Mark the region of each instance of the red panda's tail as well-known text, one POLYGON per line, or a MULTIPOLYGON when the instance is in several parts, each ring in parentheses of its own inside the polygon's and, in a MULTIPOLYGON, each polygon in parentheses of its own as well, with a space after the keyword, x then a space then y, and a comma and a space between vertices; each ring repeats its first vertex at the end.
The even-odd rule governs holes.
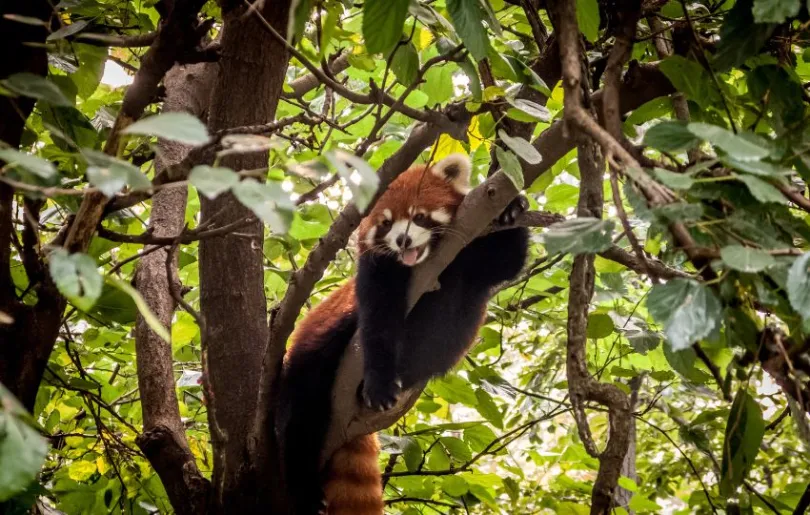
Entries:
POLYGON ((328 475, 324 488, 328 515, 383 515, 383 505, 381 475, 378 462, 379 446, 376 434, 359 437, 347 443, 334 454, 330 461, 328 475))

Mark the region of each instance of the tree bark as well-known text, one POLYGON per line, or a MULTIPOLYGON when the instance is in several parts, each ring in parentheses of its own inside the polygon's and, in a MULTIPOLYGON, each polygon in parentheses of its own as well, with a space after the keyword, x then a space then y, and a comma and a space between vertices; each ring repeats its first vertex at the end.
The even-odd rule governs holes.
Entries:
MULTIPOLYGON (((38 278, 42 265, 37 249, 31 248, 32 260, 27 263, 26 270, 39 299, 35 307, 18 301, 10 273, 13 206, 14 192, 10 187, 0 184, 0 310, 13 319, 13 324, 0 324, 0 380, 22 403, 28 410, 32 410, 44 369, 58 333, 60 317, 65 305, 46 273, 38 278)), ((43 76, 47 73, 47 55, 43 44, 48 33, 46 27, 21 23, 0 16, 0 45, 5 49, 4 57, 0 62, 0 80, 16 73, 25 72, 43 76)), ((0 140, 15 148, 19 146, 25 123, 34 106, 34 99, 27 97, 12 97, 0 96, 0 140)), ((33 0, 29 2, 4 2, 0 14, 16 14, 48 21, 53 11, 48 1, 42 0, 33 0)), ((31 234, 36 235, 37 227, 30 227, 31 234)))
MULTIPOLYGON (((209 407, 209 420, 214 451, 214 486, 216 510, 232 513, 252 513, 261 489, 250 486, 251 460, 247 450, 247 437, 255 412, 261 361, 268 339, 268 331, 262 250, 263 226, 259 221, 239 231, 252 237, 230 236, 200 241, 201 313, 207 329, 203 336, 209 365, 207 372, 212 394, 209 407)), ((222 1, 224 28, 223 27, 220 67, 213 90, 209 119, 210 129, 215 130, 268 122, 274 119, 289 59, 286 49, 264 30, 255 13, 247 13, 242 2, 222 1)), ((252 213, 227 193, 211 201, 201 199, 203 222, 215 217, 222 225, 250 217, 252 213)), ((286 33, 289 0, 267 0, 260 12, 279 31, 286 33)), ((224 158, 222 164, 237 170, 267 166, 267 152, 224 158)))
MULTIPOLYGON (((157 472, 177 513, 191 515, 205 512, 210 485, 198 469, 185 435, 185 428, 181 420, 175 384, 171 343, 165 341, 150 329, 143 317, 139 315, 136 322, 135 335, 138 381, 143 411, 143 432, 137 439, 138 444, 157 472)), ((165 76, 166 96, 162 112, 183 111, 201 117, 206 113, 213 74, 212 66, 203 64, 176 67, 165 76)), ((170 286, 167 259, 168 252, 165 248, 146 255, 140 260, 136 275, 136 287, 163 326, 170 327, 176 306, 170 287, 180 290, 180 284, 170 286)), ((187 187, 158 190, 153 197, 149 229, 152 235, 158 237, 175 237, 183 230, 187 197, 187 187)), ((176 142, 160 140, 155 166, 158 171, 183 160, 191 148, 176 142)), ((176 253, 171 267, 177 268, 176 253)), ((176 271, 170 277, 177 278, 176 271)))

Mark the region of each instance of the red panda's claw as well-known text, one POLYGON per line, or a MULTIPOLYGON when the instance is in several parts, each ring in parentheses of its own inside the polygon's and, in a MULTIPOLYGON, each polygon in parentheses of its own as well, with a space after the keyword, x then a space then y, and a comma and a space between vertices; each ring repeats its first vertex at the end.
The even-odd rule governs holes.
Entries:
POLYGON ((397 403, 399 395, 401 391, 401 382, 398 378, 391 381, 388 378, 379 376, 375 374, 367 374, 361 386, 361 395, 362 401, 366 408, 379 412, 390 410, 397 403))
POLYGON ((507 207, 496 220, 497 225, 508 226, 514 225, 517 218, 529 208, 529 203, 527 198, 522 195, 518 195, 507 207))

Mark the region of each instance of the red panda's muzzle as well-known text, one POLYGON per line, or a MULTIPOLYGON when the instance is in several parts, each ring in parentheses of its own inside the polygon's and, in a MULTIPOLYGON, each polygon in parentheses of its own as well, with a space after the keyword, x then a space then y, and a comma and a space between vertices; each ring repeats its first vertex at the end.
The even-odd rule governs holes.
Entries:
POLYGON ((399 257, 402 263, 408 266, 412 266, 416 265, 427 251, 427 244, 416 247, 412 247, 401 251, 399 257))

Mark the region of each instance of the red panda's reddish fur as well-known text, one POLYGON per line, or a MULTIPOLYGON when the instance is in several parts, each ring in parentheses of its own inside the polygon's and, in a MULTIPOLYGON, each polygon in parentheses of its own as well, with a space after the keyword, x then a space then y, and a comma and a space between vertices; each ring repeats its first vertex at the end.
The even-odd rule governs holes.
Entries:
POLYGON ((382 515, 384 505, 381 483, 382 479, 378 462, 379 446, 376 435, 372 434, 359 437, 342 446, 333 456, 330 462, 328 474, 324 487, 328 515, 382 515))
MULTIPOLYGON (((334 376, 346 347, 360 325, 359 320, 369 301, 361 306, 357 297, 368 299, 368 288, 375 288, 353 277, 317 305, 299 324, 292 337, 293 345, 287 354, 281 380, 276 430, 282 449, 286 478, 298 515, 311 515, 326 501, 326 515, 384 515, 383 493, 379 463, 379 444, 375 434, 363 436, 346 443, 326 460, 326 469, 317 474, 317 464, 328 424, 334 376)), ((424 321, 426 307, 411 321, 417 327, 437 326, 427 332, 434 337, 445 338, 429 359, 411 357, 412 380, 422 380, 444 373, 466 352, 482 322, 491 285, 508 280, 517 275, 525 259, 529 235, 524 229, 494 233, 488 238, 497 240, 469 246, 454 263, 460 263, 439 292, 432 294, 429 301, 450 309, 453 319, 440 318, 424 321)), ((452 155, 433 166, 415 165, 394 180, 359 225, 358 236, 359 261, 374 264, 376 257, 390 260, 391 251, 380 246, 378 228, 385 220, 398 220, 408 217, 410 209, 424 211, 442 226, 454 218, 468 190, 471 165, 467 156, 452 155)), ((425 347, 414 346, 426 338, 425 333, 417 333, 420 340, 410 342, 411 351, 425 352, 425 347)))
MULTIPOLYGON (((379 445, 375 434, 360 437, 344 445, 331 457, 323 490, 326 498, 328 515, 382 515, 384 503, 378 459, 379 445)), ((465 195, 457 184, 467 185, 468 177, 459 177, 459 181, 433 173, 424 165, 414 165, 395 179, 372 209, 361 222, 358 232, 358 249, 361 253, 369 251, 366 239, 367 231, 381 220, 385 209, 391 210, 395 219, 405 216, 409 207, 417 205, 429 211, 442 208, 453 218, 465 195)), ((338 320, 356 311, 355 281, 352 277, 348 282, 333 292, 312 310, 299 325, 293 335, 293 345, 286 359, 295 359, 296 354, 314 352, 310 342, 320 342, 325 334, 333 330, 330 320, 338 320)))

